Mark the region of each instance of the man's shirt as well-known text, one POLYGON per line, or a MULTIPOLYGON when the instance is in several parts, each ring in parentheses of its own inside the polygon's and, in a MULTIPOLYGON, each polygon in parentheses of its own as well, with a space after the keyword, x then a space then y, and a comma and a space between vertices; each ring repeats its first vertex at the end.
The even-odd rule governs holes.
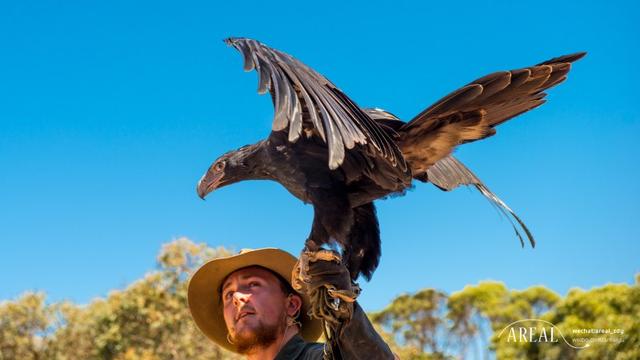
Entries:
MULTIPOLYGON (((338 339, 339 354, 334 354, 338 358, 345 360, 358 359, 375 360, 382 359, 394 359, 394 355, 388 346, 377 333, 369 321, 366 315, 359 305, 355 303, 353 316, 350 321, 343 326, 338 339)), ((324 344, 320 343, 311 343, 305 342, 301 336, 297 334, 289 340, 276 356, 275 360, 322 360, 324 353, 324 344)))

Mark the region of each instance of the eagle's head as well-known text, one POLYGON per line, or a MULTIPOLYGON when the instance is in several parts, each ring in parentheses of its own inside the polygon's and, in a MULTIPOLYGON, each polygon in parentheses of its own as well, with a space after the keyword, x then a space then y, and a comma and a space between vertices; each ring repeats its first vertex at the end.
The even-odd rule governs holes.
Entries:
POLYGON ((197 185, 197 192, 200 198, 204 199, 207 195, 217 189, 230 184, 244 180, 255 178, 256 169, 261 165, 260 161, 256 161, 256 155, 259 150, 259 143, 252 145, 246 145, 236 150, 228 152, 216 159, 199 181, 197 185))

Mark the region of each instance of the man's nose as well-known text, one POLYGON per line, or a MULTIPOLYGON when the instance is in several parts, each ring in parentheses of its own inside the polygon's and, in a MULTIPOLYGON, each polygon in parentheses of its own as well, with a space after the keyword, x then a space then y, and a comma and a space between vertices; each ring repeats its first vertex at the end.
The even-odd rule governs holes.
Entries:
POLYGON ((241 291, 236 291, 233 295, 234 306, 235 305, 242 305, 246 303, 249 300, 250 294, 245 293, 241 291))

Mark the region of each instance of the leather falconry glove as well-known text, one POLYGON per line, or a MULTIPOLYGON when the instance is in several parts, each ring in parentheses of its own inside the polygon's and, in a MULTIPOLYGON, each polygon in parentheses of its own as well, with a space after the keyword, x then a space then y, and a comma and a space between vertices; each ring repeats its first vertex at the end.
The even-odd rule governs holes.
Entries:
POLYGON ((323 320, 325 337, 327 341, 327 348, 325 348, 325 358, 335 357, 336 353, 333 349, 337 346, 337 339, 343 325, 349 322, 353 315, 355 301, 360 292, 359 286, 351 280, 351 277, 339 254, 335 251, 322 249, 315 251, 305 248, 302 252, 299 259, 294 268, 292 275, 292 285, 295 290, 306 293, 310 297, 309 315, 323 320))

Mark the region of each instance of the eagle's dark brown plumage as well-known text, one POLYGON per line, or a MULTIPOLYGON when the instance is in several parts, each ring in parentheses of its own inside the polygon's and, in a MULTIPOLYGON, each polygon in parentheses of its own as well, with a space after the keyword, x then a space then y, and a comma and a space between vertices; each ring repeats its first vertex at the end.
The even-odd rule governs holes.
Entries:
MULTIPOLYGON (((495 135, 495 126, 544 103, 545 90, 565 80, 572 63, 586 54, 580 53, 558 57, 528 68, 494 73, 476 80, 446 96, 406 123, 382 109, 362 109, 327 79, 289 55, 268 47, 257 41, 244 38, 230 38, 225 41, 243 54, 245 71, 256 70, 259 78, 258 93, 271 93, 275 109, 272 131, 267 139, 225 154, 214 162, 199 182, 197 189, 202 198, 217 188, 242 180, 265 179, 277 181, 296 197, 314 206, 314 220, 307 247, 337 242, 343 249, 343 257, 354 279, 363 274, 368 280, 379 263, 380 243, 378 224, 373 201, 394 193, 402 193, 411 186, 412 179, 431 183, 444 190, 451 190, 460 185, 473 185, 503 212, 516 220, 533 246, 535 241, 529 230, 510 208, 495 195, 468 169, 451 155, 456 146, 495 135)), ((518 228, 513 226, 523 246, 524 242, 518 228)))

